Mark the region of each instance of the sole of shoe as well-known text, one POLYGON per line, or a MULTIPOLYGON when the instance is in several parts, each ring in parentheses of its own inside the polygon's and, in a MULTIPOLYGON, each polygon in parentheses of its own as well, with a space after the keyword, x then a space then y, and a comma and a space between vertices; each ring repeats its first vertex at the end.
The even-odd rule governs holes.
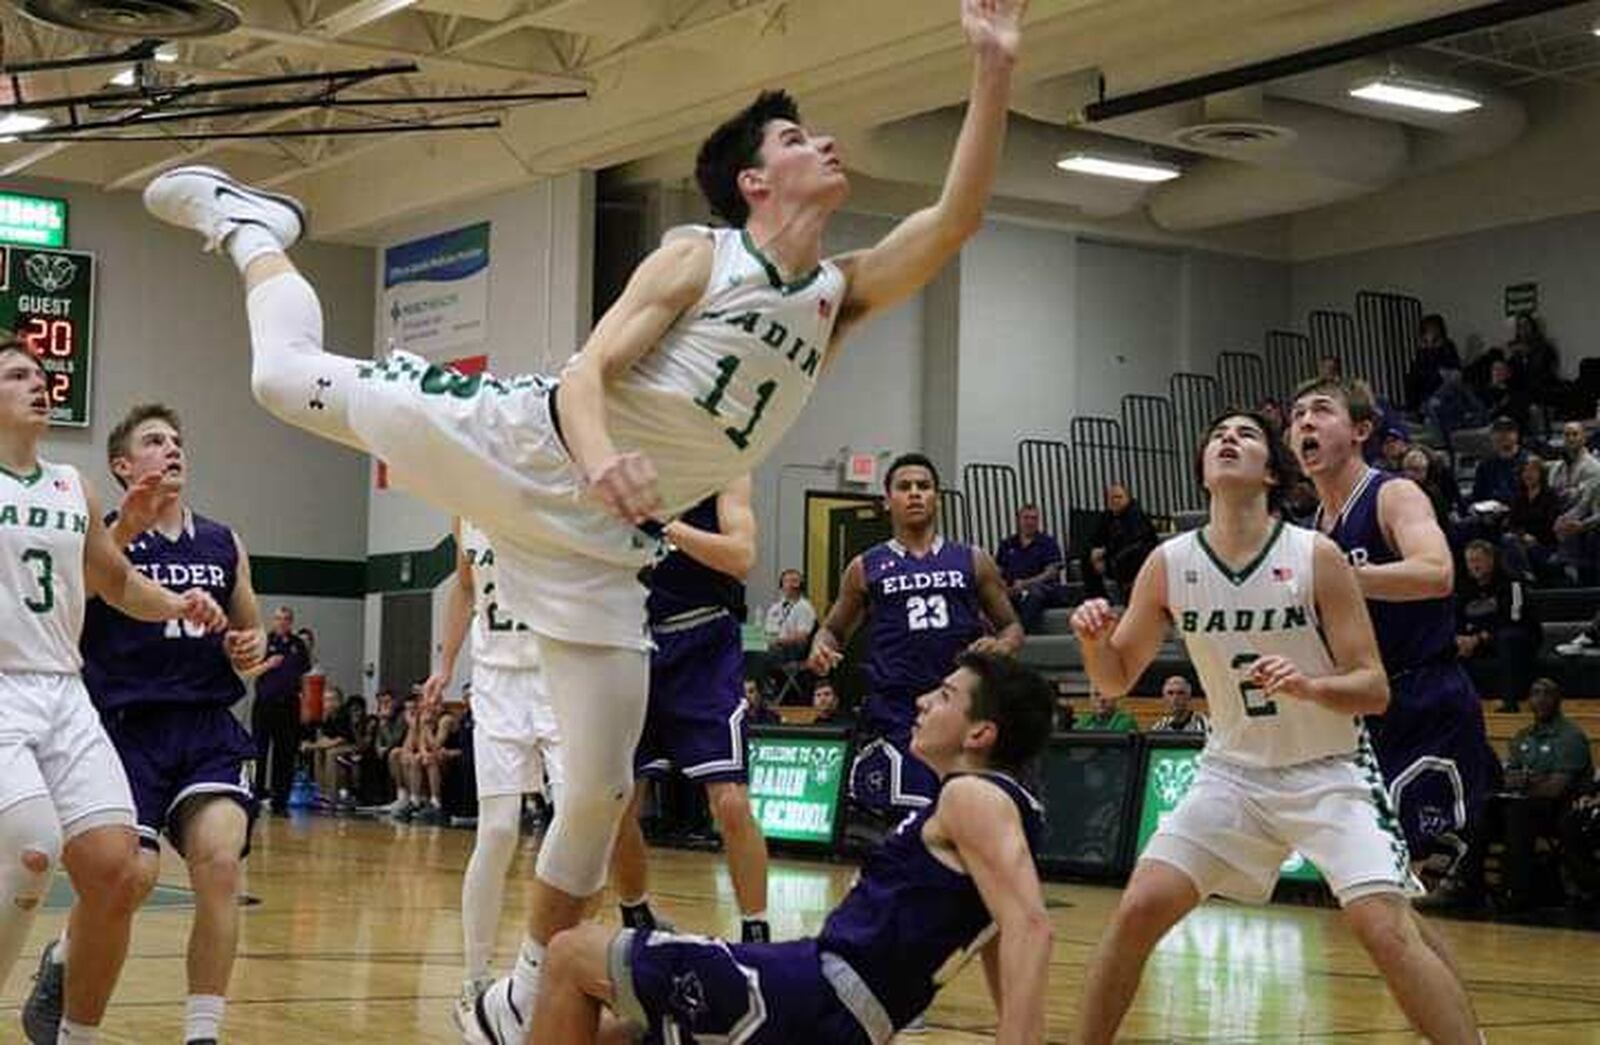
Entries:
POLYGON ((169 170, 157 177, 166 177, 184 174, 202 175, 221 182, 240 195, 260 197, 287 207, 294 212, 300 225, 299 239, 304 237, 309 227, 308 215, 303 205, 294 197, 265 190, 240 182, 220 169, 203 165, 184 165, 169 170))

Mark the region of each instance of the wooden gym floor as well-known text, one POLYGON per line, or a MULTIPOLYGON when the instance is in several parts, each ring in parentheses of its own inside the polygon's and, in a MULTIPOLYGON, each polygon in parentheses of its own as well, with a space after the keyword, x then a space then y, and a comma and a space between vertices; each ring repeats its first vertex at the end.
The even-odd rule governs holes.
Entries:
MULTIPOLYGON (((261 902, 246 909, 224 1040, 232 1045, 282 1045, 286 1031, 310 1042, 456 1043, 447 1012, 460 984, 459 888, 472 837, 468 831, 317 818, 263 821, 247 873, 247 890, 261 902)), ((1212 903, 1181 925, 1154 956, 1124 1031, 1126 1041, 1413 1043, 1417 1040, 1332 910, 1291 906, 1252 909, 1212 903)), ((1492 1043, 1600 1043, 1600 935, 1575 931, 1441 921, 1466 970, 1471 994, 1492 1043)), ((188 910, 173 906, 145 909, 136 926, 132 953, 102 1034, 103 1042, 163 1045, 180 1041, 188 910)), ((1049 885, 1055 935, 1049 1007, 1049 1041, 1067 1042, 1084 964, 1118 894, 1102 886, 1049 885)), ((736 932, 731 885, 718 855, 668 850, 653 853, 655 905, 685 930, 736 932)), ((769 897, 775 934, 786 939, 815 929, 853 874, 849 866, 775 859, 769 897)), ((992 1040, 993 1016, 976 962, 933 1006, 926 1045, 961 1045, 992 1040)), ((60 927, 63 911, 46 911, 0 1002, 0 1042, 21 1041, 15 1014, 40 947, 60 927)), ((507 954, 519 939, 525 899, 513 880, 499 938, 507 954)), ((186 885, 182 866, 168 853, 163 884, 186 885)), ((519 854, 516 875, 531 873, 532 842, 519 854)))

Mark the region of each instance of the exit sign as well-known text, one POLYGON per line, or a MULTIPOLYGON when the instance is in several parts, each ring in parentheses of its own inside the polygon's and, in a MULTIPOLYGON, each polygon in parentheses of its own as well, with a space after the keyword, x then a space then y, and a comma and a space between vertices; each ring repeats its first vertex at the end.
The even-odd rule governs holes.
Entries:
POLYGON ((61 248, 67 245, 68 204, 65 200, 0 191, 0 242, 47 248, 61 248))

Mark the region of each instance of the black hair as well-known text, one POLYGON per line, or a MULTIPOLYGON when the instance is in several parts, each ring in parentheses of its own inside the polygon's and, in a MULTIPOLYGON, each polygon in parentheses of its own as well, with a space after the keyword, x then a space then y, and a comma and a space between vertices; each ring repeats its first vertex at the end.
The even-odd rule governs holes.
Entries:
POLYGON ((891 461, 884 478, 884 489, 886 494, 891 492, 895 475, 898 470, 905 467, 923 467, 930 473, 936 490, 943 489, 937 467, 925 454, 913 452, 899 455, 891 461))
POLYGON ((1277 481, 1267 490, 1268 510, 1279 510, 1288 491, 1299 477, 1299 469, 1277 426, 1256 410, 1232 409, 1219 412, 1204 429, 1200 435, 1193 458, 1194 477, 1198 488, 1210 499, 1204 483, 1204 463, 1205 451, 1213 434, 1221 424, 1231 418, 1238 417, 1249 419, 1262 430, 1268 450, 1267 471, 1277 481))
POLYGON ((968 718, 973 721, 989 721, 995 723, 997 738, 988 755, 989 767, 1017 774, 1023 772, 1042 752, 1048 740, 1053 723, 1056 696, 1053 688, 1043 676, 1008 656, 968 650, 956 659, 957 667, 969 670, 979 678, 973 691, 968 718))
POLYGON ((749 218, 750 208, 737 183, 741 171, 762 165, 760 150, 767 124, 776 118, 800 123, 800 115, 796 102, 786 91, 761 91, 753 103, 720 125, 701 145, 696 158, 695 175, 698 186, 712 211, 731 226, 743 227, 749 218))

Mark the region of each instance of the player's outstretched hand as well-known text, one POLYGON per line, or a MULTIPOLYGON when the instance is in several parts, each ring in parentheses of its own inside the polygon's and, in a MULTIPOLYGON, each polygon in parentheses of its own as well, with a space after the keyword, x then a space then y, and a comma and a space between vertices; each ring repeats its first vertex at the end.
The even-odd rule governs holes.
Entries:
POLYGON ((265 657, 267 645, 265 631, 259 626, 254 628, 230 629, 224 637, 224 649, 235 671, 251 678, 265 669, 265 657))
POLYGON ((441 670, 434 672, 423 682, 421 695, 423 700, 442 699, 450 679, 450 674, 441 670))
POLYGON ((652 519, 661 510, 661 502, 657 488, 657 473, 651 461, 643 453, 629 452, 614 455, 602 461, 589 477, 590 490, 602 503, 610 513, 630 524, 638 525, 652 519))
POLYGON ((971 643, 967 649, 978 654, 992 656, 999 656, 1008 655, 1010 651, 1007 646, 994 636, 982 636, 971 643))
POLYGON ((1020 25, 1028 0, 962 0, 961 15, 963 29, 974 51, 989 51, 1011 59, 1016 57, 1020 42, 1020 25))
POLYGON ((181 594, 182 605, 179 616, 189 623, 202 628, 208 633, 220 632, 227 628, 228 622, 226 614, 210 594, 199 588, 193 588, 181 594))
POLYGON ((1097 642, 1109 637, 1119 618, 1118 613, 1106 599, 1097 598, 1086 600, 1073 612, 1070 623, 1073 631, 1081 642, 1097 642))
POLYGON ((1293 662, 1283 656, 1272 655, 1259 658, 1253 663, 1248 673, 1249 681, 1258 687, 1268 696, 1284 696, 1295 699, 1310 699, 1312 692, 1312 680, 1303 674, 1293 662))
POLYGON ((819 629, 812 643, 810 655, 807 662, 807 670, 816 676, 828 676, 843 659, 843 653, 837 646, 830 632, 825 629, 819 629))
POLYGON ((163 473, 149 473, 130 485, 125 492, 118 510, 119 517, 127 521, 135 533, 141 533, 155 526, 161 515, 179 495, 179 488, 167 482, 163 473))

